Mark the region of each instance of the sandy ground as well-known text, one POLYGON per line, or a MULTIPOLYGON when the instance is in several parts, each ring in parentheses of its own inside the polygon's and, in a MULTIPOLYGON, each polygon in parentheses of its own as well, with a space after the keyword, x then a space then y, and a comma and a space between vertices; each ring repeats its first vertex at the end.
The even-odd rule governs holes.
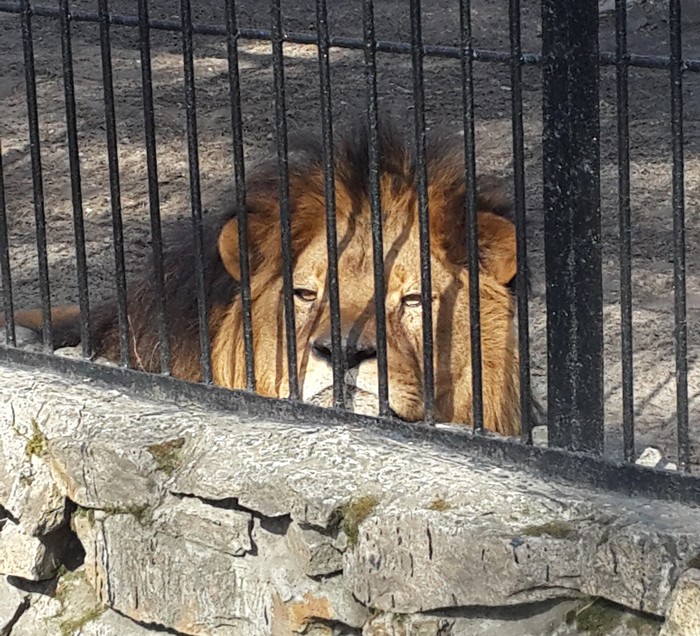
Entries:
MULTIPOLYGON (((635 408, 638 443, 657 445, 673 458, 676 421, 673 334, 671 170, 669 77, 665 71, 630 70, 630 112, 634 277, 635 408)), ((77 293, 58 21, 35 17, 34 26, 41 143, 47 215, 52 298, 55 303, 75 302, 77 293)), ((15 302, 20 308, 38 303, 38 293, 29 150, 19 17, 0 13, 0 127, 8 207, 15 302)), ((87 241, 92 300, 112 293, 113 260, 98 26, 81 23, 73 26, 73 41, 87 241)), ((114 83, 117 105, 121 191, 129 273, 138 273, 149 248, 148 206, 137 30, 113 28, 114 83)), ((604 243, 606 423, 608 451, 619 453, 621 422, 617 185, 614 69, 607 68, 602 72, 601 105, 602 200, 604 243)), ((189 216, 189 195, 180 37, 176 33, 153 32, 153 67, 162 214, 166 221, 189 216)), ((202 186, 205 207, 215 211, 229 195, 232 165, 226 48, 224 39, 198 35, 195 49, 202 186)), ((538 397, 546 396, 546 354, 541 185, 541 78, 538 68, 524 69, 524 104, 529 252, 534 291, 530 302, 533 386, 538 397)), ((700 227, 697 222, 700 211, 700 76, 686 74, 685 99, 688 301, 691 434, 694 445, 699 441, 700 379, 698 348, 700 341, 700 227)), ((476 67, 476 130, 479 168, 512 178, 509 68, 478 63, 476 67)), ((265 42, 247 41, 241 47, 242 96, 246 153, 251 159, 267 148, 274 136, 274 110, 270 47, 265 42)), ((285 45, 289 129, 318 124, 319 87, 316 51, 312 46, 285 45)), ((426 59, 427 121, 460 125, 461 92, 458 60, 426 59)), ((362 52, 332 50, 333 109, 338 121, 363 106, 364 96, 362 52)), ((379 89, 382 108, 410 123, 412 87, 409 56, 379 56, 379 89)), ((476 46, 508 49, 506 0, 473 0, 476 46)), ((427 43, 458 44, 458 3, 454 0, 424 2, 424 36, 427 43)), ((408 1, 376 0, 378 38, 408 41, 408 1)), ((331 34, 360 37, 362 30, 360 0, 329 0, 331 34)), ((669 25, 656 21, 630 35, 630 50, 639 53, 667 53, 669 25)), ((287 31, 311 31, 315 26, 314 3, 289 0, 283 3, 287 31)), ((539 3, 523 0, 523 50, 537 52, 540 46, 539 3)), ((267 2, 238 0, 241 25, 268 28, 267 2)), ((221 25, 223 2, 200 1, 195 3, 195 21, 221 25)), ((700 58, 700 30, 690 25, 684 33, 685 55, 700 58)), ((152 0, 152 18, 177 18, 177 3, 152 0)), ((611 25, 608 19, 602 24, 601 49, 613 50, 611 25)), ((114 12, 133 14, 136 3, 124 0, 111 2, 114 12)), ((75 0, 74 9, 96 10, 96 2, 75 0)))

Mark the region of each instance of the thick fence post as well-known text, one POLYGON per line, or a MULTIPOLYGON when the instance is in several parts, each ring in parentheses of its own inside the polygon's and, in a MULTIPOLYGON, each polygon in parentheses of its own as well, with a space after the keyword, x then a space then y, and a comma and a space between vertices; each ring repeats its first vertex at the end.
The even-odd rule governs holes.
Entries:
POLYGON ((542 0, 543 60, 543 158, 548 335, 548 423, 550 444, 580 451, 601 452, 603 447, 603 347, 600 218, 598 19, 598 3, 575 0, 542 0))

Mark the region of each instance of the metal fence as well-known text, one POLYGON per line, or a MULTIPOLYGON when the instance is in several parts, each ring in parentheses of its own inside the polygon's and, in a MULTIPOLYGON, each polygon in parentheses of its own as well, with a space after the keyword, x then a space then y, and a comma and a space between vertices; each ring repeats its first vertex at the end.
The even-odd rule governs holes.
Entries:
POLYGON ((362 0, 364 39, 330 35, 325 0, 315 2, 315 33, 285 32, 281 0, 270 0, 270 30, 247 28, 238 21, 235 0, 225 1, 225 25, 192 23, 190 0, 181 0, 179 20, 150 19, 148 0, 139 0, 137 15, 112 14, 107 0, 97 0, 97 11, 72 10, 67 0, 52 6, 21 1, 0 1, 0 14, 14 14, 22 32, 44 354, 16 347, 5 189, 0 162, 0 260, 7 345, 0 348, 0 360, 89 376, 161 398, 184 397, 249 413, 330 423, 352 422, 401 430, 411 435, 525 464, 541 471, 615 489, 695 503, 700 502, 700 478, 691 475, 691 441, 689 437, 684 215, 683 120, 683 75, 700 71, 700 59, 682 58, 680 0, 669 0, 669 56, 628 54, 625 0, 616 1, 616 51, 598 51, 598 3, 573 0, 542 0, 542 53, 522 52, 519 0, 509 1, 510 51, 475 49, 469 0, 459 0, 460 46, 423 44, 420 0, 408 2, 411 42, 377 41, 372 0, 362 0), (379 144, 379 114, 376 61, 378 54, 409 55, 412 66, 416 188, 419 212, 425 423, 434 424, 436 391, 429 235, 429 210, 423 65, 426 56, 460 60, 463 116, 467 230, 464 238, 468 254, 473 432, 396 422, 389 399, 379 144), (667 72, 671 86, 673 170, 673 219, 678 471, 655 471, 636 466, 632 356, 631 241, 628 76, 630 66, 667 72), (473 80, 474 63, 509 65, 511 82, 513 182, 518 271, 515 285, 522 441, 514 442, 483 434, 484 417, 479 282, 473 80), (331 324, 329 345, 333 369, 333 410, 321 409, 301 403, 296 350, 288 138, 283 43, 317 45, 331 324), (363 51, 369 140, 368 161, 376 313, 379 419, 344 412, 347 348, 342 331, 338 271, 339 259, 330 53, 332 47, 363 51), (199 160, 193 43, 195 34, 226 39, 228 58, 235 192, 240 250, 241 293, 247 391, 227 391, 213 386, 204 257, 205 243, 199 160), (269 400, 256 397, 244 156, 238 47, 243 40, 268 41, 272 52, 287 366, 290 399, 269 400), (183 59, 191 217, 202 384, 183 383, 169 377, 172 353, 168 333, 151 60, 151 35, 154 30, 180 33, 183 59), (110 35, 114 28, 138 29, 154 284, 157 300, 153 316, 159 336, 159 375, 132 370, 120 178, 110 35), (76 22, 99 23, 100 48, 113 239, 120 366, 106 367, 88 361, 93 354, 78 134, 71 29, 76 22), (33 17, 54 18, 60 27, 66 128, 78 278, 79 330, 84 361, 53 357, 53 333, 36 80, 33 17), (599 82, 600 66, 615 65, 617 82, 621 322, 624 419, 622 461, 603 460, 603 294, 601 268, 599 82), (543 171, 547 299, 548 427, 550 448, 533 446, 528 307, 522 70, 525 65, 543 66, 543 171))

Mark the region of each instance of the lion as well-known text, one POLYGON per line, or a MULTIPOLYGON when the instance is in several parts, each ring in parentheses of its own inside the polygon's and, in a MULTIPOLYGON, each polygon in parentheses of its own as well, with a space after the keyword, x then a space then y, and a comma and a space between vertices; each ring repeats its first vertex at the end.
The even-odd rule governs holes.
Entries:
MULTIPOLYGON (((436 422, 472 423, 472 397, 466 204, 467 189, 463 156, 463 137, 435 132, 427 136, 426 155, 432 283, 436 422)), ((415 153, 394 125, 384 119, 379 126, 379 177, 383 230, 389 406, 394 417, 413 422, 424 421, 422 327, 418 194, 415 153)), ((334 169, 337 224, 341 346, 345 365, 344 385, 349 409, 366 414, 377 414, 378 375, 370 196, 368 128, 361 122, 335 138, 334 169)), ((289 142, 289 189, 294 303, 300 400, 321 405, 332 405, 331 319, 329 306, 323 156, 321 142, 308 135, 289 142)), ((484 427, 508 437, 520 431, 519 367, 512 286, 516 273, 516 241, 509 202, 493 182, 482 177, 476 184, 477 193, 484 427)), ((250 170, 246 182, 251 305, 256 392, 279 399, 289 396, 283 290, 279 188, 275 155, 250 170)), ((237 216, 235 208, 223 214, 206 216, 203 227, 204 286, 206 291, 213 382, 225 388, 244 389, 246 384, 237 216)), ((202 381, 192 229, 189 223, 180 230, 164 254, 166 315, 173 377, 195 382, 202 381)), ((156 289, 148 275, 130 287, 128 306, 130 358, 134 367, 147 372, 160 372, 156 289)), ((92 313, 91 332, 95 355, 119 361, 119 332, 115 302, 107 302, 92 313)), ((78 309, 61 307, 55 313, 54 346, 78 345, 78 309)), ((16 323, 37 333, 41 327, 40 313, 33 310, 16 313, 16 323)))

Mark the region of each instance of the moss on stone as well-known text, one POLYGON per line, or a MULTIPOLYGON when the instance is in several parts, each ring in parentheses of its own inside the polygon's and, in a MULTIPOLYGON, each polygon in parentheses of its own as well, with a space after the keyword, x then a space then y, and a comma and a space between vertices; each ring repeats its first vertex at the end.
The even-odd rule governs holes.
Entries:
POLYGON ((68 593, 70 586, 74 584, 82 578, 84 578, 84 570, 80 569, 71 571, 66 566, 62 564, 59 568, 56 576, 58 581, 53 596, 60 601, 62 605, 65 605, 66 597, 68 593))
POLYGON ((148 505, 144 503, 145 504, 131 504, 123 506, 106 506, 102 509, 105 514, 110 515, 131 515, 143 526, 150 524, 152 511, 148 505))
POLYGON ((575 618, 575 622, 578 630, 586 633, 590 636, 606 636, 612 632, 612 630, 622 624, 624 615, 618 608, 607 602, 601 599, 596 599, 576 611, 575 618))
POLYGON ((359 535, 359 526, 374 510, 377 506, 379 502, 375 496, 369 495, 364 495, 351 500, 342 506, 337 512, 340 530, 344 532, 348 539, 348 546, 352 548, 356 545, 359 535))
POLYGON ((428 509, 440 512, 444 512, 452 508, 452 505, 442 497, 438 496, 429 503, 428 509))
POLYGON ((663 621, 654 617, 650 616, 636 614, 627 617, 626 626, 633 634, 640 636, 655 635, 659 633, 663 624, 663 621))
POLYGON ((147 447, 148 452, 152 455, 157 465, 159 470, 169 476, 182 464, 182 455, 181 450, 186 440, 182 437, 160 443, 153 444, 147 447))
POLYGON ((626 629, 625 633, 641 636, 652 636, 658 634, 662 621, 654 617, 636 613, 630 613, 630 611, 602 598, 597 598, 585 604, 577 610, 572 610, 567 613, 566 620, 567 624, 575 624, 579 631, 590 636, 606 636, 611 633, 617 628, 622 627, 626 629))
POLYGON ((80 631, 83 626, 96 619, 106 611, 106 607, 100 606, 95 606, 81 616, 64 621, 59 627, 61 636, 73 636, 75 633, 80 631))
POLYGON ((522 529, 520 533, 526 536, 538 537, 546 535, 559 539, 564 539, 568 538, 574 534, 575 530, 572 524, 564 521, 553 521, 538 525, 528 526, 522 529))
POLYGON ((90 508, 85 508, 78 505, 73 513, 74 517, 86 519, 91 528, 93 527, 95 522, 95 513, 94 509, 90 508))
POLYGON ((31 436, 27 438, 27 441, 25 447, 25 454, 29 459, 33 456, 41 456, 46 452, 47 440, 46 436, 44 435, 35 419, 31 419, 30 424, 31 424, 32 432, 31 436))

